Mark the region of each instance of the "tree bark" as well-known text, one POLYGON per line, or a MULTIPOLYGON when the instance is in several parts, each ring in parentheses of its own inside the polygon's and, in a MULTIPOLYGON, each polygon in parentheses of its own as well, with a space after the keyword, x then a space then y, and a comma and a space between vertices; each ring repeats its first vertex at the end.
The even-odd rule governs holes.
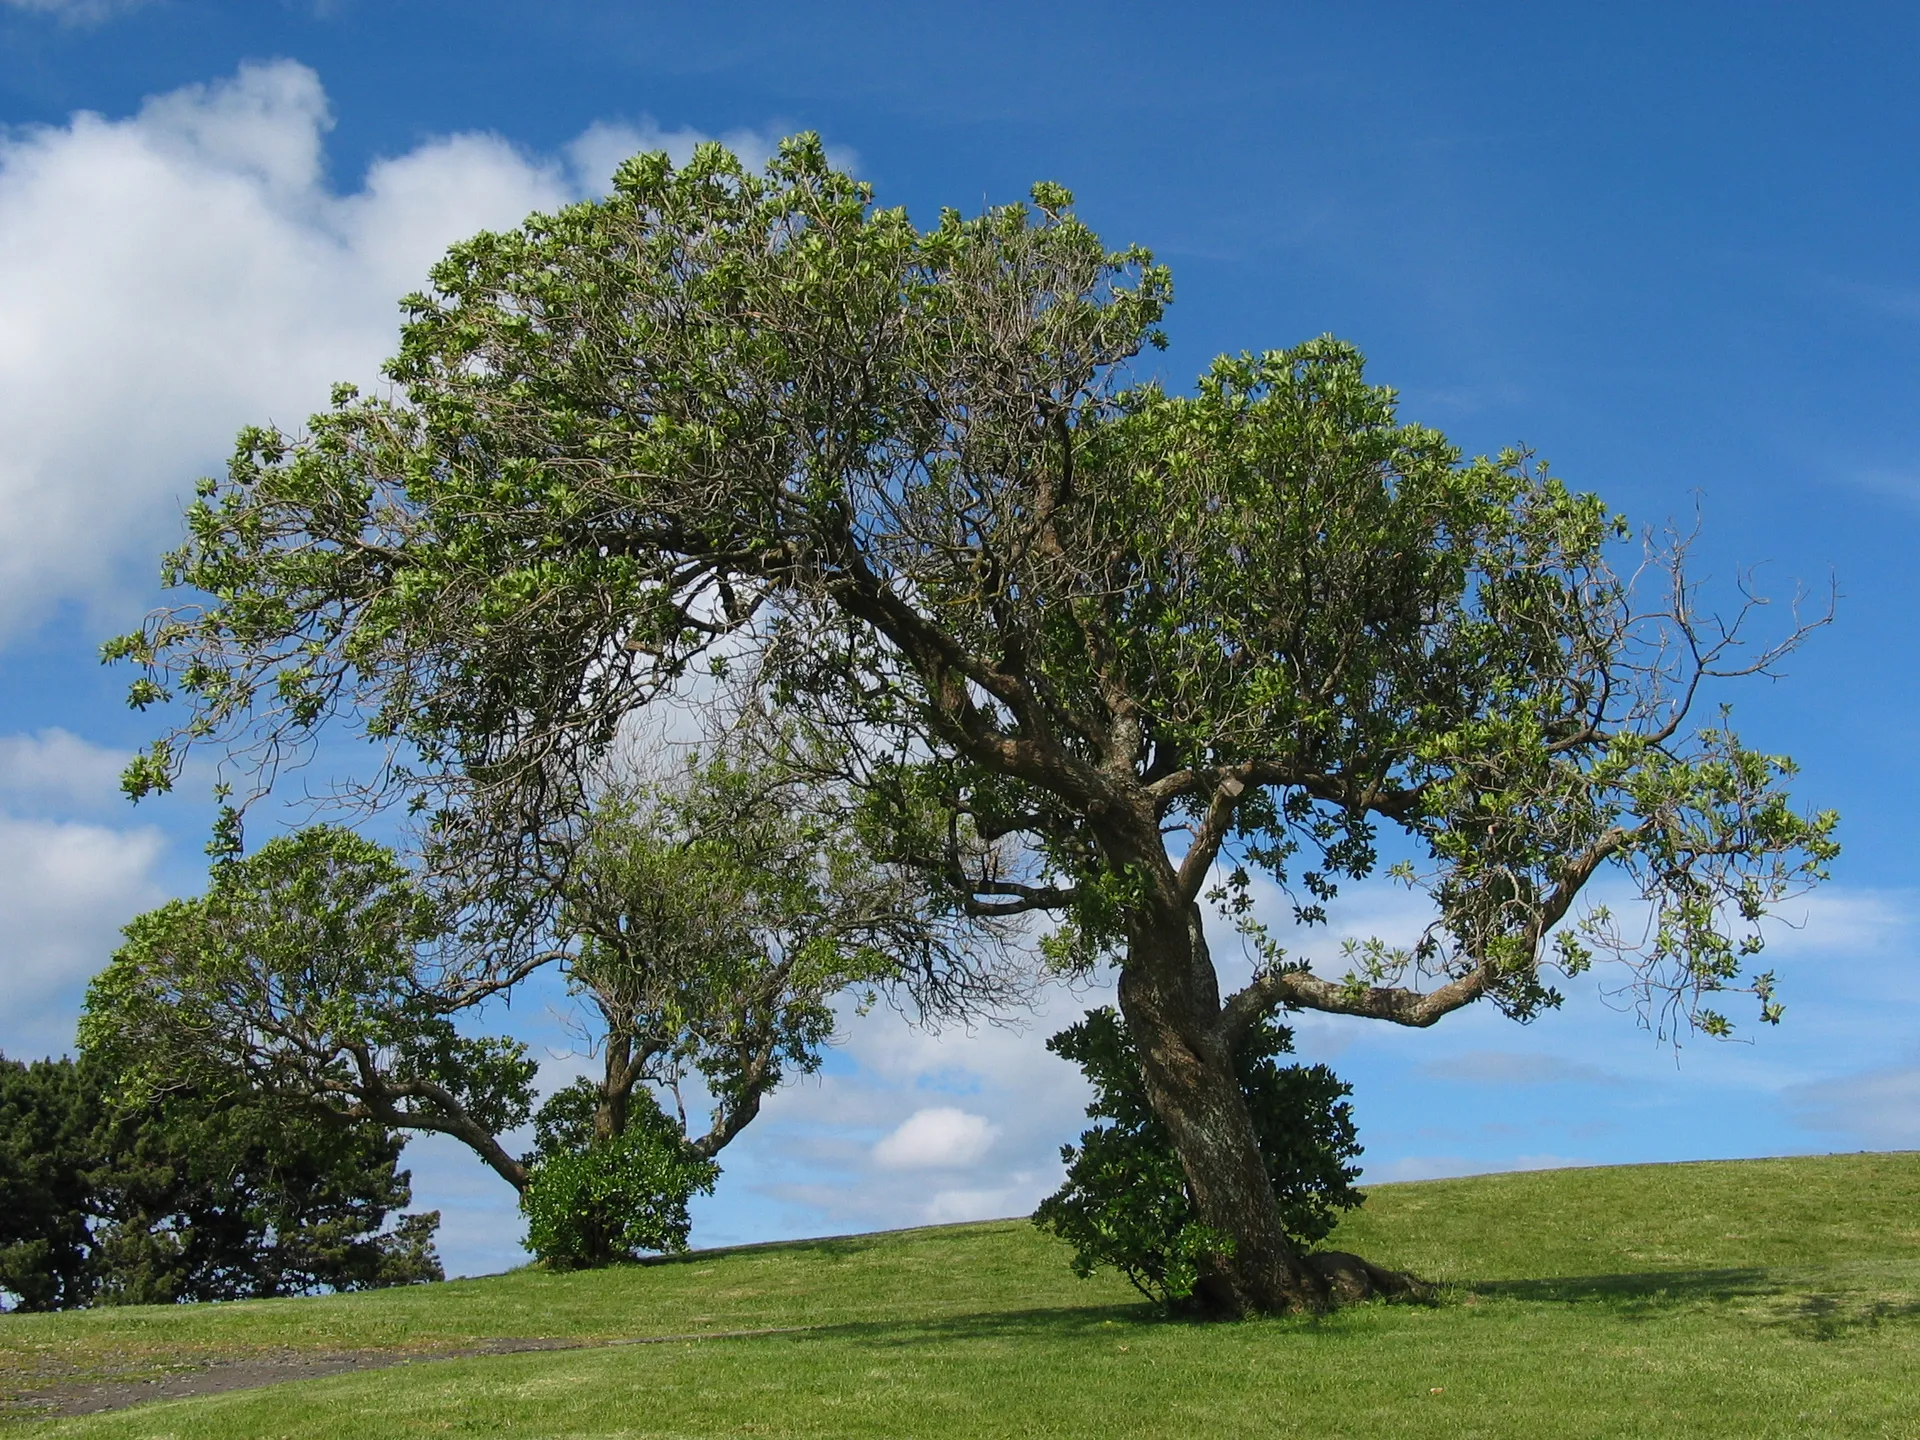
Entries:
POLYGON ((1206 1312, 1226 1316, 1324 1310, 1329 1304, 1328 1284, 1287 1238, 1235 1066, 1198 905, 1190 902, 1178 908, 1136 918, 1119 987, 1120 1005, 1139 1052, 1148 1096, 1182 1163, 1198 1221, 1231 1239, 1231 1250, 1204 1263, 1195 1296, 1206 1312))
POLYGON ((631 1068, 633 1044, 632 1031, 611 1025, 605 1044, 604 1074, 594 1120, 594 1138, 601 1143, 624 1135, 634 1080, 631 1068))

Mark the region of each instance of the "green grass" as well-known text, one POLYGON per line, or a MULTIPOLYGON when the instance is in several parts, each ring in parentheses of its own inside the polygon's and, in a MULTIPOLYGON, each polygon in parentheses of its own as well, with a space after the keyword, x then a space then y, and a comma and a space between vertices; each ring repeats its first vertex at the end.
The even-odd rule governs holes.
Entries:
POLYGON ((1117 1280, 1074 1281, 1061 1249, 1019 1221, 700 1254, 670 1263, 570 1276, 531 1272, 353 1297, 0 1318, 0 1383, 23 1389, 55 1367, 91 1374, 263 1352, 400 1348, 424 1354, 514 1335, 592 1340, 798 1326, 814 1329, 772 1335, 446 1360, 18 1427, 24 1436, 333 1437, 487 1434, 572 1436, 1497 1436, 1920 1436, 1920 1156, 1904 1154, 1546 1172, 1376 1188, 1332 1242, 1449 1284, 1442 1304, 1356 1306, 1326 1318, 1205 1326, 1156 1321, 1117 1280))

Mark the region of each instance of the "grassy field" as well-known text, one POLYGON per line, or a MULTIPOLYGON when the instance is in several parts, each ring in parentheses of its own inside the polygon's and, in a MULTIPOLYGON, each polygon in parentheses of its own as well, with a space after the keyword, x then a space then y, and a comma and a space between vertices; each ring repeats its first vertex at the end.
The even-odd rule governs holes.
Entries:
POLYGON ((9 1428, 24 1437, 372 1437, 475 1434, 542 1436, 1458 1436, 1920 1436, 1920 1155, 1896 1154, 1532 1173, 1376 1188, 1332 1242, 1448 1284, 1439 1305, 1361 1305, 1326 1318, 1205 1326, 1159 1321, 1117 1280, 1075 1281, 1060 1248, 1018 1221, 703 1253, 666 1263, 566 1276, 531 1272, 351 1297, 0 1318, 0 1387, 15 1396, 59 1380, 274 1355, 401 1350, 417 1359, 403 1366, 9 1428), (509 1337, 583 1343, 578 1349, 431 1359, 509 1337))

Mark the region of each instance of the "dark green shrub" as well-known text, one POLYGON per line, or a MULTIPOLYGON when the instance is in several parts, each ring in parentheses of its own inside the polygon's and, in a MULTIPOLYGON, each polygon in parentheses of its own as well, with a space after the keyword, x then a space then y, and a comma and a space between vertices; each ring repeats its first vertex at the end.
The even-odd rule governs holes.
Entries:
MULTIPOLYGON (((1163 1307, 1174 1307, 1192 1294, 1202 1257, 1230 1243, 1195 1220, 1184 1174, 1169 1138, 1148 1104, 1137 1053, 1122 1017, 1104 1007, 1047 1041, 1049 1050, 1081 1066, 1096 1091, 1088 1116, 1106 1122, 1084 1131, 1079 1145, 1061 1148, 1069 1172, 1063 1188, 1038 1206, 1034 1223, 1074 1245, 1073 1270, 1084 1278, 1103 1265, 1119 1269, 1141 1292, 1163 1307)), ((1275 1057, 1292 1052, 1291 1031, 1268 1018, 1251 1028, 1235 1060, 1287 1234, 1301 1247, 1311 1246, 1331 1231, 1341 1210, 1357 1207, 1364 1197, 1351 1184, 1360 1172, 1346 1162, 1361 1153, 1346 1098, 1351 1089, 1324 1066, 1278 1065, 1275 1057)))
POLYGON ((137 1105, 126 1104, 120 1078, 96 1058, 45 1060, 26 1065, 0 1057, 0 1301, 22 1310, 66 1309, 93 1303, 161 1303, 236 1299, 373 1288, 442 1278, 432 1241, 438 1214, 397 1214, 410 1200, 409 1174, 397 1166, 404 1138, 380 1127, 254 1095, 211 1095, 183 1087, 137 1105))
POLYGON ((103 1164, 91 1174, 98 1217, 94 1227, 98 1303, 145 1304, 222 1300, 359 1290, 442 1279, 443 1272, 432 1243, 438 1212, 388 1217, 410 1202, 409 1172, 396 1168, 405 1137, 372 1124, 348 1122, 333 1114, 250 1095, 209 1098, 177 1093, 141 1111, 122 1111, 104 1132, 103 1164))
POLYGON ((692 1195, 711 1192, 720 1167, 693 1154, 679 1130, 644 1090, 634 1092, 623 1132, 609 1139, 594 1138, 594 1089, 582 1080, 554 1094, 536 1117, 536 1142, 520 1204, 529 1224, 525 1247, 554 1268, 585 1268, 609 1264, 647 1252, 684 1251, 691 1226, 687 1208, 692 1195))
POLYGON ((97 1279, 92 1257, 93 1170, 103 1163, 96 1134, 103 1099, 97 1075, 68 1060, 43 1060, 28 1065, 0 1057, 0 1288, 20 1310, 53 1310, 83 1305, 92 1297, 97 1279))

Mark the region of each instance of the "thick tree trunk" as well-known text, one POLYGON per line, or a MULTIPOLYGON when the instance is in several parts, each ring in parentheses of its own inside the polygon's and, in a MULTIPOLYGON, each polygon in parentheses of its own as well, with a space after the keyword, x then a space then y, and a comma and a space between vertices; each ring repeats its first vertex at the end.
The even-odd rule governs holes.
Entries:
POLYGON ((1209 1313, 1232 1316, 1325 1309, 1330 1301, 1327 1281, 1297 1250, 1286 1235, 1221 1023, 1219 991, 1196 904, 1183 911, 1139 921, 1131 937, 1119 989, 1120 1004, 1141 1057, 1147 1093, 1156 1113, 1169 1132, 1184 1169, 1199 1222, 1230 1238, 1233 1248, 1204 1267, 1195 1297, 1209 1313))

